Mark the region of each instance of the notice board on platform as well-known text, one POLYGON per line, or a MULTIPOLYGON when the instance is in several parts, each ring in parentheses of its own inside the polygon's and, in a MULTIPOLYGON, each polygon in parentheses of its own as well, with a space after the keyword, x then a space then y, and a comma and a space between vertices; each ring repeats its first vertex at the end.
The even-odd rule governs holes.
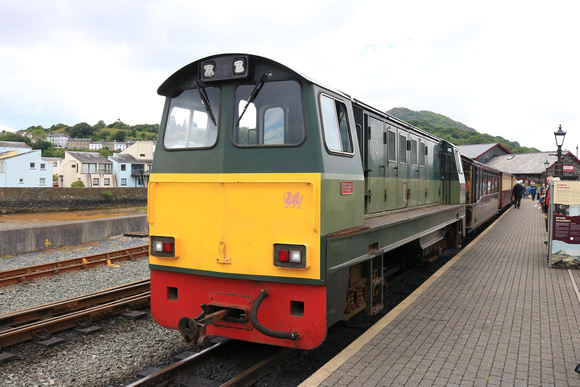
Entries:
POLYGON ((564 267, 569 268, 580 268, 580 182, 574 181, 552 181, 550 189, 551 191, 548 215, 549 223, 549 262, 550 266, 564 267))

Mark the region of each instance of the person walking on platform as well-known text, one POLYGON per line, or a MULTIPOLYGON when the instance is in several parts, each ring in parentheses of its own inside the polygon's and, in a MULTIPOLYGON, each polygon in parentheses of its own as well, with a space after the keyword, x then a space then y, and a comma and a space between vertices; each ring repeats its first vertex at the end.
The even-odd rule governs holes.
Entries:
POLYGON ((520 181, 517 181, 516 185, 514 186, 512 191, 512 195, 514 198, 514 207, 519 209, 520 207, 521 201, 523 194, 524 189, 522 185, 521 186, 520 181))
POLYGON ((532 201, 535 201, 536 195, 536 187, 532 185, 529 189, 530 192, 532 197, 532 201))

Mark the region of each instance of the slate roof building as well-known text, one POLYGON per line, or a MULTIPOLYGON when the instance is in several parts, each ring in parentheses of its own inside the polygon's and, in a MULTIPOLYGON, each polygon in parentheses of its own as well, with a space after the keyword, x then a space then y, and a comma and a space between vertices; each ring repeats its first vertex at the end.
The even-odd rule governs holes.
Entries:
POLYGON ((119 187, 146 187, 149 181, 149 177, 153 160, 154 145, 153 141, 135 142, 125 150, 108 158, 113 162, 113 172, 119 187))
POLYGON ((503 155, 512 154, 508 150, 499 143, 493 143, 491 144, 482 144, 464 145, 458 146, 459 150, 462 155, 480 162, 482 163, 486 163, 495 157, 498 157, 503 155))
POLYGON ((70 187, 73 182, 78 181, 82 181, 85 187, 111 187, 116 186, 116 182, 113 176, 112 166, 112 162, 99 153, 93 152, 77 152, 67 151, 62 165, 62 187, 70 187))
POLYGON ((499 156, 487 162, 487 164, 501 171, 510 173, 516 176, 516 179, 523 180, 525 185, 537 184, 544 184, 548 175, 559 176, 564 180, 580 180, 580 161, 573 153, 569 152, 563 153, 562 162, 562 169, 556 163, 557 159, 556 152, 552 152, 526 153, 505 155, 499 156))
POLYGON ((580 180, 580 160, 570 152, 564 151, 562 158, 562 167, 556 164, 557 158, 555 151, 549 152, 526 153, 512 154, 505 147, 498 143, 493 144, 486 144, 464 145, 458 147, 462 155, 488 165, 503 172, 509 173, 515 176, 517 180, 523 180, 525 185, 538 185, 545 184, 547 175, 559 176, 564 180, 580 180))
POLYGON ((28 152, 32 150, 31 146, 23 142, 4 141, 0 141, 0 153, 10 151, 17 151, 17 153, 23 153, 28 152))
POLYGON ((0 141, 0 187, 51 187, 52 183, 53 165, 41 159, 41 150, 32 150, 30 146, 22 142, 18 142, 0 141))

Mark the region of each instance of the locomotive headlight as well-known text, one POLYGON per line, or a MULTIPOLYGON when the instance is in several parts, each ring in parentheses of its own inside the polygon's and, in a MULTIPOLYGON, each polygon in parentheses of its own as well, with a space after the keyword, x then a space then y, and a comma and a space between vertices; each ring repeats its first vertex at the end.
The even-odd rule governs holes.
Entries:
POLYGON ((203 78, 205 79, 209 78, 213 78, 215 74, 215 63, 213 62, 207 62, 202 64, 203 78))
POLYGON ((235 75, 244 74, 246 71, 245 61, 242 59, 238 59, 233 62, 233 71, 235 75))
POLYGON ((168 258, 176 258, 175 249, 175 239, 171 237, 165 237, 151 236, 150 241, 150 251, 152 256, 168 258))
POLYGON ((297 250, 290 250, 289 255, 289 261, 293 263, 301 263, 302 261, 302 255, 301 251, 297 250))
POLYGON ((274 244, 274 264, 276 267, 289 268, 299 268, 301 269, 306 268, 306 246, 302 245, 280 244, 274 244))

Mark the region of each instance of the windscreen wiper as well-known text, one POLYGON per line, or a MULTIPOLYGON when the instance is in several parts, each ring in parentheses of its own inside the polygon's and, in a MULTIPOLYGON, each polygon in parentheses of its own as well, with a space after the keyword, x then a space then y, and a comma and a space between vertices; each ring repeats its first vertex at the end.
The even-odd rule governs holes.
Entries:
POLYGON ((250 95, 245 105, 241 114, 240 115, 236 124, 236 127, 238 127, 241 120, 249 105, 254 101, 261 89, 264 84, 266 78, 270 77, 273 73, 270 71, 264 73, 259 81, 255 86, 250 95))
POLYGON ((212 110, 211 107, 205 88, 201 86, 199 82, 196 82, 197 87, 201 101, 210 117, 211 120, 214 125, 217 126, 217 123, 212 110))

